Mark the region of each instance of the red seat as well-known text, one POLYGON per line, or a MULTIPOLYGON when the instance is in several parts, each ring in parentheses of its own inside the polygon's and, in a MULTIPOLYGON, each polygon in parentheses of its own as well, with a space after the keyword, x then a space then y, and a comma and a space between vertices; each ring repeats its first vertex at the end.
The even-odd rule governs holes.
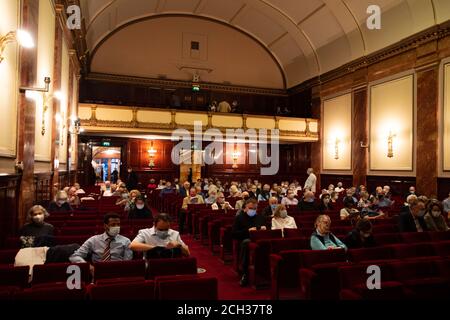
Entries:
POLYGON ((403 240, 400 234, 398 233, 388 233, 384 234, 375 234, 374 238, 377 245, 384 245, 393 244, 402 243, 403 240))
POLYGON ((99 280, 105 279, 120 278, 139 278, 143 280, 145 279, 145 274, 146 270, 145 261, 141 259, 141 260, 120 261, 100 262, 94 263, 94 278, 96 283, 99 280))
POLYGON ((90 271, 88 263, 73 264, 69 263, 50 263, 52 264, 36 265, 33 268, 33 274, 32 285, 34 286, 39 284, 50 283, 66 283, 67 279, 72 273, 67 274, 68 266, 75 265, 79 267, 81 272, 81 281, 85 283, 90 283, 90 271))
POLYGON ((3 265, 5 266, 0 266, 0 286, 17 286, 23 288, 28 287, 29 273, 29 266, 24 266, 18 267, 3 265))
POLYGON ((118 301, 127 300, 155 300, 155 286, 154 281, 150 281, 138 280, 139 281, 126 282, 114 283, 99 285, 93 284, 88 287, 88 294, 91 300, 114 300, 118 301))
POLYGON ((432 241, 446 241, 450 240, 450 231, 446 231, 448 232, 430 232, 430 236, 432 241))
POLYGON ((250 239, 251 241, 255 241, 263 239, 280 238, 282 238, 282 232, 279 228, 279 230, 264 230, 254 231, 250 232, 250 239))
POLYGON ((380 282, 381 289, 376 289, 370 290, 367 285, 367 280, 370 274, 367 273, 368 264, 357 264, 355 265, 339 267, 341 293, 340 297, 345 299, 345 294, 343 294, 343 290, 352 290, 363 299, 368 300, 385 300, 400 299, 404 297, 404 291, 402 283, 395 280, 390 264, 378 264, 381 272, 381 284, 380 282))
POLYGON ((442 256, 450 256, 450 241, 442 241, 440 242, 434 242, 433 245, 437 255, 442 256))
POLYGON ((353 262, 358 263, 364 261, 384 260, 391 259, 395 259, 394 253, 392 247, 377 247, 373 248, 350 249, 348 252, 349 259, 353 262))
POLYGON ((148 260, 147 272, 146 273, 146 278, 151 280, 158 276, 175 275, 184 275, 189 274, 193 275, 197 274, 197 262, 196 258, 190 257, 188 258, 159 259, 148 260))
POLYGON ((432 243, 414 243, 410 244, 405 244, 391 245, 394 252, 394 256, 398 259, 416 258, 423 257, 428 257, 437 255, 434 247, 432 243))
POLYGON ((0 250, 0 264, 14 264, 15 261, 15 257, 18 251, 19 250, 13 249, 9 249, 11 250, 0 250))
POLYGON ((204 277, 193 276, 189 278, 185 277, 179 278, 175 277, 171 279, 166 277, 162 278, 155 278, 157 295, 159 300, 175 300, 179 301, 192 300, 218 300, 218 283, 217 278, 211 277, 204 277))
POLYGON ((410 243, 427 242, 431 241, 431 238, 430 233, 426 232, 412 232, 410 233, 401 233, 401 236, 403 240, 403 243, 410 243))
POLYGON ((13 299, 17 300, 38 301, 70 301, 77 300, 75 301, 85 300, 86 295, 86 291, 84 287, 80 289, 75 289, 71 290, 67 288, 66 283, 63 284, 47 286, 40 286, 35 288, 27 289, 23 291, 14 294, 13 299))
POLYGON ((76 243, 77 244, 82 245, 91 235, 75 235, 71 236, 56 236, 55 239, 55 244, 61 245, 72 244, 76 243))

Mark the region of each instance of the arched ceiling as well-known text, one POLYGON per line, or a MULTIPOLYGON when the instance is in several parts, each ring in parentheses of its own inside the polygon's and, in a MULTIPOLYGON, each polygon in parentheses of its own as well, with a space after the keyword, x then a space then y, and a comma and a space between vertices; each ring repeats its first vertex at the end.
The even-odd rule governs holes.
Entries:
POLYGON ((147 17, 169 14, 178 14, 202 17, 215 20, 240 30, 260 42, 275 58, 282 70, 288 88, 338 67, 353 60, 381 49, 425 29, 450 19, 450 0, 444 0, 130 0, 80 0, 86 27, 86 40, 88 49, 93 55, 109 36, 125 26, 131 26, 133 21, 139 21, 147 17), (367 9, 371 4, 380 6, 382 13, 382 30, 370 30, 365 26, 368 16, 367 9))

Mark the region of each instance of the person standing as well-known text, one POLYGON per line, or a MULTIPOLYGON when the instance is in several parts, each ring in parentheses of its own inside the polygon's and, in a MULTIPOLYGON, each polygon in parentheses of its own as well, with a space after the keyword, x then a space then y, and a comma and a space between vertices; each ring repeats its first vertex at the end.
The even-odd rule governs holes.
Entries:
POLYGON ((126 185, 128 190, 132 190, 137 189, 138 183, 139 182, 138 175, 133 170, 130 166, 128 169, 127 181, 127 185, 126 185))
POLYGON ((311 192, 316 193, 316 186, 317 178, 312 167, 307 170, 308 177, 306 181, 305 182, 304 189, 309 189, 311 192))

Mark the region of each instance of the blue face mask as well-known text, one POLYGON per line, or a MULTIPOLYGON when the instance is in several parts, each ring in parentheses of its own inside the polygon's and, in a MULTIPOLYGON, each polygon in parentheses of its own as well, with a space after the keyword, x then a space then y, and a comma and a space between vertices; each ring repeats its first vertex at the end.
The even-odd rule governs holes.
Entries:
POLYGON ((277 208, 277 205, 271 205, 271 209, 274 210, 277 208))
POLYGON ((315 202, 314 201, 314 198, 312 198, 307 200, 306 201, 306 202, 311 203, 315 202))
POLYGON ((157 230, 156 233, 157 236, 162 239, 166 239, 168 236, 168 230, 163 231, 157 230))
POLYGON ((247 212, 247 213, 249 217, 253 217, 256 216, 257 213, 256 210, 252 209, 249 209, 247 212))

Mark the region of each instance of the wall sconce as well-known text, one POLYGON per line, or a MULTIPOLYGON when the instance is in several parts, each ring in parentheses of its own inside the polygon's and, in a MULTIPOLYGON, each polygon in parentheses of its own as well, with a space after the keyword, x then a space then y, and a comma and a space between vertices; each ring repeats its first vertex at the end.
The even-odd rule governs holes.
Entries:
POLYGON ((388 144, 388 151, 387 156, 388 158, 392 158, 394 157, 393 142, 394 139, 397 135, 390 130, 389 133, 387 140, 388 144))
POLYGON ((20 29, 16 31, 12 31, 8 33, 4 36, 0 36, 0 64, 4 59, 4 58, 3 54, 7 44, 16 41, 23 47, 26 48, 33 48, 34 46, 34 42, 32 36, 27 31, 21 30, 20 29))
POLYGON ((71 124, 69 128, 70 135, 71 134, 78 135, 83 132, 84 132, 84 130, 81 126, 81 120, 80 118, 75 116, 76 115, 72 115, 71 118, 71 124))
POLYGON ((238 148, 235 148, 232 154, 233 165, 232 166, 233 169, 237 169, 238 167, 237 162, 239 158, 240 154, 240 152, 236 149, 238 148))
POLYGON ((335 160, 339 160, 339 146, 340 142, 341 142, 339 138, 336 137, 334 144, 335 154, 334 158, 335 160))
POLYGON ((153 169, 154 165, 155 167, 154 159, 157 152, 154 148, 153 145, 153 140, 151 143, 151 146, 147 151, 149 155, 149 165, 150 169, 153 169))

